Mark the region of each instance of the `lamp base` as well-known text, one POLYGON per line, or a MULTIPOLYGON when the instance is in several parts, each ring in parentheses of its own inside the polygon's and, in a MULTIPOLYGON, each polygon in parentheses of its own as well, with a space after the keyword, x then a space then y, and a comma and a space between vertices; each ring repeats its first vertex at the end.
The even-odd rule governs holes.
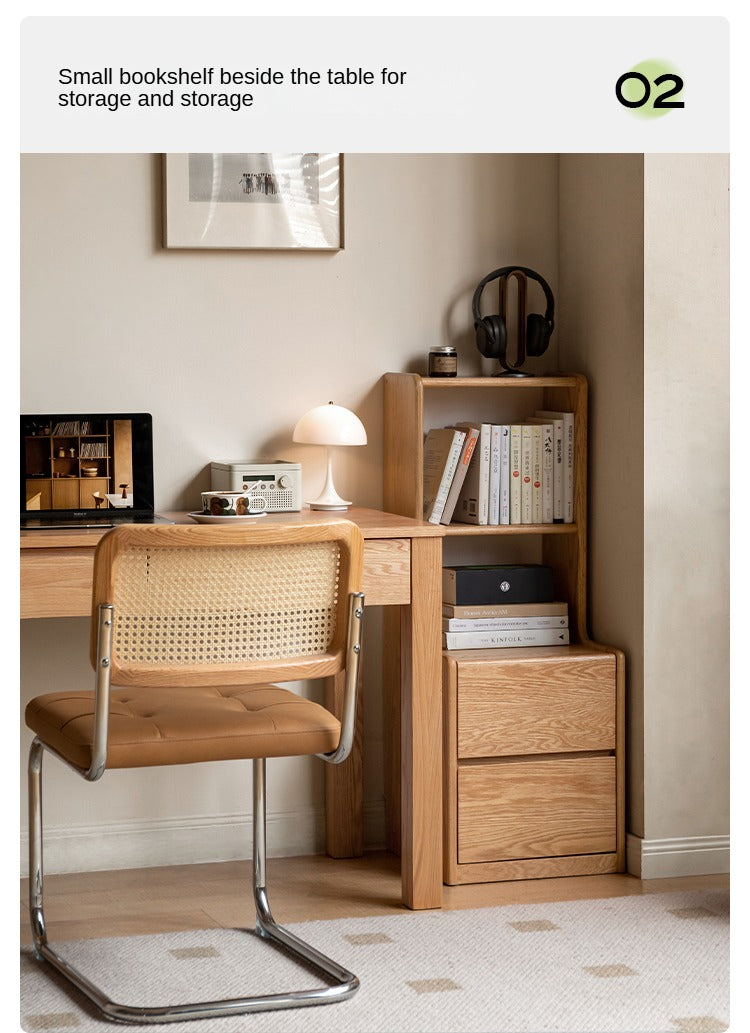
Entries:
POLYGON ((353 503, 342 500, 339 504, 332 504, 324 502, 312 501, 307 503, 311 510, 330 511, 346 511, 353 503))
POLYGON ((346 511, 352 503, 342 498, 337 492, 333 482, 332 467, 332 457, 331 448, 327 447, 327 468, 325 484, 318 498, 308 503, 312 510, 335 511, 346 511))

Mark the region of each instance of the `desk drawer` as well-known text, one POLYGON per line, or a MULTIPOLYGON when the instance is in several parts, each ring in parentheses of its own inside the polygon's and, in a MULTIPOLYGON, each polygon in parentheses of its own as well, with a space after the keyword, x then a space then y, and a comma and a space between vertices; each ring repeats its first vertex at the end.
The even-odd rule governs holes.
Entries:
POLYGON ((35 618, 69 616, 91 616, 94 551, 92 547, 71 549, 22 549, 20 559, 21 586, 20 601, 20 618, 35 618))
POLYGON ((615 748, 616 669, 615 656, 608 654, 549 654, 543 657, 518 659, 507 658, 493 662, 460 661, 457 665, 457 752, 460 759, 484 757, 608 750, 615 748))
POLYGON ((616 778, 615 757, 557 758, 463 764, 458 770, 458 863, 468 863, 600 853, 616 850, 616 778))
POLYGON ((363 558, 363 587, 366 605, 407 605, 411 600, 411 548, 409 539, 366 539, 363 558))

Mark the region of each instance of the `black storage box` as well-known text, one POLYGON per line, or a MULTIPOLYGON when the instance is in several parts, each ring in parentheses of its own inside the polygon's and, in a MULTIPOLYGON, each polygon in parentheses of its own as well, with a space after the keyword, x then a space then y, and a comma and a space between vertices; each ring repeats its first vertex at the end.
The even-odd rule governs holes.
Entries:
POLYGON ((443 586, 443 602, 458 605, 472 605, 554 602, 553 574, 550 567, 536 564, 519 565, 465 566, 444 567, 442 576, 443 586))

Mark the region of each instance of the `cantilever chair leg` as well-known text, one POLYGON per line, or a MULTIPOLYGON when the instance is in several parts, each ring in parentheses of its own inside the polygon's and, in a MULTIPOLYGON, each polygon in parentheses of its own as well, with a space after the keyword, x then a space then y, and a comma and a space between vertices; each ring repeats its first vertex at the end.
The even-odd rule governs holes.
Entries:
POLYGON ((329 985, 298 991, 258 996, 250 996, 170 1006, 150 1007, 124 1005, 111 1001, 105 993, 55 951, 48 941, 43 910, 42 760, 45 746, 36 738, 31 747, 29 760, 30 898, 31 922, 36 956, 47 961, 112 1020, 128 1023, 154 1024, 325 1004, 345 1000, 357 991, 360 982, 356 976, 274 921, 268 904, 265 882, 266 852, 265 830, 266 818, 265 759, 254 759, 253 764, 253 880, 257 935, 281 945, 306 967, 317 970, 329 981, 329 985))

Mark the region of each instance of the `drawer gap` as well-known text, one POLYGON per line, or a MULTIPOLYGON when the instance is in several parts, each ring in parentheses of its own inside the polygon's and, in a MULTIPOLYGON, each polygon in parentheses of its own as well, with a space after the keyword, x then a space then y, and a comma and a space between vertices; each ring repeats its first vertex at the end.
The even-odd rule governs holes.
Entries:
MULTIPOLYGON (((528 754, 524 755, 475 757, 458 759, 459 768, 490 765, 494 766, 512 763, 522 763, 539 762, 541 754, 528 754)), ((574 759, 583 759, 599 757, 615 757, 615 750, 601 750, 599 751, 576 751, 556 753, 548 753, 541 755, 541 759, 547 760, 574 759)))

